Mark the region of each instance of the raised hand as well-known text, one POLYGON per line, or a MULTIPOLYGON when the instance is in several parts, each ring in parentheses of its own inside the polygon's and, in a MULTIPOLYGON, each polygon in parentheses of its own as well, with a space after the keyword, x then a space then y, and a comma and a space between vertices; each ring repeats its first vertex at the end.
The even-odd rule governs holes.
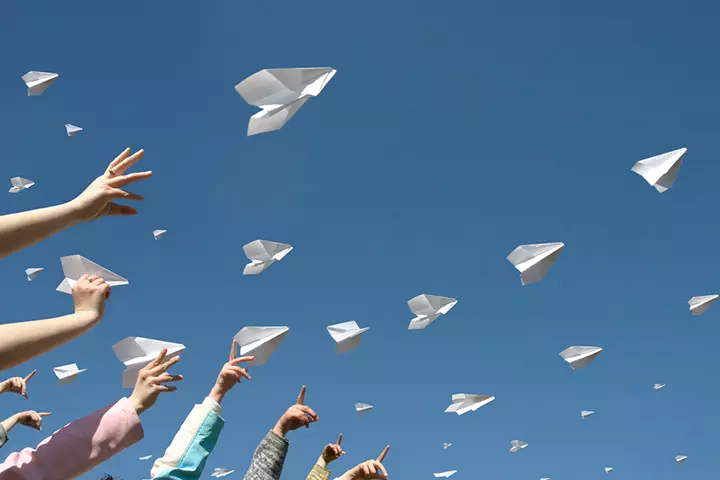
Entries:
POLYGON ((224 399, 225 394, 244 378, 252 380, 246 369, 244 369, 238 366, 240 363, 254 360, 254 356, 246 356, 238 358, 236 356, 237 345, 235 340, 233 340, 228 362, 225 363, 209 396, 219 404, 224 399))
POLYGON ((17 423, 21 425, 27 426, 35 429, 42 432, 42 422, 44 417, 51 415, 51 413, 49 412, 26 411, 16 414, 17 423))
POLYGON ((123 215, 137 215, 137 210, 130 206, 113 203, 114 199, 144 200, 142 196, 122 189, 129 184, 153 176, 151 171, 133 173, 125 175, 126 171, 144 156, 144 150, 139 150, 130 156, 131 149, 127 148, 111 162, 104 173, 98 177, 77 197, 71 202, 81 219, 86 221, 93 220, 106 216, 123 215))
POLYGON ((0 393, 4 393, 11 392, 16 393, 21 395, 27 399, 28 398, 27 391, 27 382, 36 374, 36 370, 34 370, 25 377, 14 377, 4 381, 0 385, 0 393))
POLYGON ((276 434, 284 438, 287 432, 298 429, 303 426, 309 428, 310 424, 319 420, 317 414, 309 407, 305 405, 305 397, 306 387, 304 384, 297 399, 296 404, 287 409, 287 410, 278 421, 273 430, 276 434))
POLYGON ((342 437, 342 433, 340 433, 337 442, 334 444, 329 444, 325 446, 321 455, 318 460, 317 464, 324 468, 330 463, 338 459, 338 458, 347 453, 341 448, 342 437))
POLYGON ((182 375, 171 375, 165 371, 181 360, 179 356, 166 359, 167 349, 163 349, 158 356, 145 367, 139 371, 137 381, 131 397, 129 399, 133 405, 138 415, 150 408, 154 405, 160 393, 176 391, 176 387, 164 385, 166 383, 178 381, 183 379, 182 375))
POLYGON ((342 480, 360 480, 381 479, 385 479, 388 475, 387 471, 382 463, 389 450, 390 446, 388 444, 376 460, 369 460, 358 465, 349 470, 339 478, 342 480))
POLYGON ((105 301, 110 298, 111 289, 104 279, 94 275, 83 275, 73 287, 72 290, 76 314, 86 314, 93 317, 93 319, 98 321, 103 317, 105 310, 105 301))

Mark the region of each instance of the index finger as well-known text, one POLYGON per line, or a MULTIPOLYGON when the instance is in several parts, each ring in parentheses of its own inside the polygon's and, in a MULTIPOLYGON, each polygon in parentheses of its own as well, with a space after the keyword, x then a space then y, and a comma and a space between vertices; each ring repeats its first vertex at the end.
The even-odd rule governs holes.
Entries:
POLYGON ((160 364, 163 360, 167 353, 167 348, 163 348, 158 356, 150 362, 149 367, 150 368, 152 368, 160 364))
POLYGON ((52 415, 52 413, 50 412, 38 412, 38 414, 40 417, 44 417, 52 415))
POLYGON ((144 155, 144 149, 140 149, 132 155, 128 157, 123 159, 119 162, 109 168, 110 175, 121 175, 141 159, 144 155))
POLYGON ((342 439, 342 433, 340 433, 338 439, 336 443, 337 445, 341 445, 342 439))
POLYGON ((236 358, 236 348, 237 344, 236 340, 233 339, 230 352, 229 359, 230 362, 236 358))
POLYGON ((296 404, 300 405, 304 405, 306 388, 306 385, 303 385, 299 394, 297 400, 296 404))
POLYGON ((388 444, 384 449, 380 455, 377 459, 378 462, 382 463, 388 452, 390 447, 388 444))
POLYGON ((34 370, 24 378, 24 381, 27 382, 36 374, 36 370, 34 370))
POLYGON ((110 172, 115 166, 129 156, 131 149, 127 147, 111 162, 106 170, 106 173, 110 172))
POLYGON ((254 360, 255 356, 244 356, 231 360, 229 363, 234 366, 240 364, 240 363, 254 360))

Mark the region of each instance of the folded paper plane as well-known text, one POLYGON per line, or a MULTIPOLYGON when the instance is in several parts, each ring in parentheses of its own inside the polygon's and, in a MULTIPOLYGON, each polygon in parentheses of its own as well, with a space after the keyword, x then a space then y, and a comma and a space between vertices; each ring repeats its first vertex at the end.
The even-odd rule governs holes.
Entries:
POLYGON ((168 231, 166 230, 154 230, 153 233, 154 238, 156 241, 162 238, 162 236, 168 231))
POLYGON ((688 457, 683 455, 677 455, 675 458, 677 464, 681 464, 685 462, 686 461, 688 457))
POLYGON ((456 470, 451 470, 453 471, 448 471, 436 473, 434 473, 434 477, 437 478, 448 478, 455 474, 458 471, 456 470))
POLYGON ((66 131, 68 136, 75 136, 75 135, 83 130, 83 128, 71 124, 67 124, 65 125, 66 131))
POLYGON ((588 346, 571 346, 558 354, 567 362, 568 362, 573 370, 583 368, 593 361, 602 351, 602 347, 588 346))
POLYGON ((612 467, 605 467, 604 469, 605 473, 609 473, 613 471, 615 469, 612 467))
POLYGON ((691 313, 696 316, 701 315, 718 299, 719 295, 713 294, 714 295, 696 296, 691 298, 688 302, 691 313))
POLYGON ((457 304, 457 300, 453 298, 423 294, 421 294, 408 301, 408 305, 410 309, 417 317, 412 319, 408 327, 409 330, 417 330, 425 328, 441 315, 445 314, 457 304))
POLYGON ((509 254, 507 258, 521 274, 521 281, 523 286, 538 282, 542 280, 559 256, 565 245, 561 242, 554 243, 532 244, 519 246, 509 254))
POLYGON ((278 130, 283 127, 304 104, 310 98, 318 95, 337 72, 329 67, 323 68, 299 68, 265 69, 255 73, 235 86, 235 90, 249 104, 263 109, 251 117, 248 125, 247 136, 278 130))
POLYGON ((585 419, 591 416, 596 412, 593 411, 581 411, 581 415, 582 419, 585 419))
POLYGON ((77 364, 70 364, 62 366, 52 368, 56 376, 59 380, 59 386, 70 384, 76 381, 80 373, 84 372, 88 369, 78 369, 77 364))
POLYGON ((327 327, 328 332, 336 342, 336 354, 341 354, 355 348, 361 344, 362 334, 371 328, 369 327, 360 328, 358 324, 354 321, 351 321, 333 325, 327 327))
POLYGON ((227 476, 233 473, 235 471, 234 470, 223 468, 215 468, 212 474, 210 475, 213 477, 219 478, 227 476))
POLYGON ((185 350, 185 346, 181 344, 163 341, 140 337, 128 337, 113 345, 112 349, 119 360, 124 363, 126 368, 123 373, 122 384, 122 388, 130 388, 134 387, 137 379, 138 372, 158 356, 163 349, 167 349, 166 360, 178 356, 185 350))
POLYGON ((276 262, 281 260, 292 251, 293 247, 291 245, 262 240, 256 240, 245 245, 243 249, 247 257, 251 262, 244 267, 243 275, 255 275, 259 274, 276 262))
POLYGON ((102 278, 112 287, 128 285, 129 281, 80 255, 62 256, 61 261, 65 278, 57 288, 56 290, 64 293, 71 294, 73 286, 75 285, 82 275, 96 275, 102 278))
POLYGON ((31 187, 36 183, 31 180, 26 179, 21 177, 12 177, 11 180, 12 187, 9 189, 9 193, 17 193, 31 187))
POLYGON ((235 335, 234 339, 240 347, 240 352, 241 356, 254 356, 255 360, 242 364, 245 366, 255 366, 264 365, 283 340, 289 331, 289 327, 285 326, 273 326, 269 327, 253 326, 251 327, 244 327, 235 335))
POLYGON ((446 449, 453 445, 452 444, 451 442, 447 442, 443 443, 443 449, 446 449))
POLYGON ((458 415, 462 415, 470 411, 474 411, 495 400, 495 396, 474 394, 452 394, 452 403, 444 412, 453 412, 458 415))
POLYGON ((151 456, 153 455, 146 455, 148 456, 143 456, 139 457, 139 460, 144 461, 148 460, 153 457, 151 456))
POLYGON ((22 76, 22 78, 28 88, 28 96, 39 96, 60 76, 56 73, 31 71, 22 76))
POLYGON ((665 387, 667 385, 663 384, 654 384, 653 389, 655 391, 659 390, 665 387))
POLYGON ((34 280, 37 275, 45 269, 43 268, 29 268, 25 270, 25 271, 28 281, 30 281, 34 280))
POLYGON ((365 403, 355 403, 354 407, 359 417, 360 416, 361 416, 373 409, 373 406, 365 403))
POLYGON ((642 160, 636 163, 631 170, 641 176, 661 194, 670 188, 674 182, 688 148, 682 148, 677 150, 642 160))
POLYGON ((528 444, 522 441, 518 440, 513 440, 512 439, 511 444, 510 452, 517 452, 527 447, 529 445, 528 444))

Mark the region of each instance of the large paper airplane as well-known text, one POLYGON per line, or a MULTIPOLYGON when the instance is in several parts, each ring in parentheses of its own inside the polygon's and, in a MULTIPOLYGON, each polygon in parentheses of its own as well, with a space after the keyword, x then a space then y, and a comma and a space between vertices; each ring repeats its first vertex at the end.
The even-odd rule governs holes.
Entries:
POLYGON ((31 71, 22 76, 22 78, 28 88, 28 96, 39 96, 60 76, 56 73, 31 71))
POLYGON ((436 473, 433 474, 435 478, 448 478, 455 474, 458 471, 456 470, 451 470, 453 471, 448 471, 436 473))
POLYGON ((601 347, 589 346, 570 346, 559 354, 571 367, 574 370, 582 368, 586 366, 594 360, 603 350, 601 347))
POLYGON ((441 315, 445 314, 457 304, 457 300, 453 298, 424 294, 420 294, 407 302, 410 309, 417 317, 412 319, 408 327, 409 330, 417 330, 425 328, 441 315))
POLYGON ((452 394, 452 403, 444 412, 453 412, 458 415, 462 415, 470 411, 474 411, 495 400, 495 396, 476 394, 452 394))
POLYGON ((250 362, 246 362, 242 365, 249 366, 257 366, 265 364, 273 353, 284 339, 289 330, 288 326, 273 326, 269 327, 253 326, 251 327, 244 327, 235 335, 234 339, 240 347, 240 352, 241 356, 255 356, 254 360, 250 362))
POLYGON ((66 130, 68 136, 74 136, 78 133, 84 130, 83 129, 83 128, 70 124, 66 124, 65 126, 66 130))
POLYGON ((104 279, 109 286, 113 287, 127 285, 129 284, 128 280, 79 255, 66 256, 61 258, 62 267, 65 278, 57 288, 56 290, 68 294, 72 294, 72 288, 83 275, 96 275, 104 279))
POLYGON ((159 230, 154 230, 153 233, 154 238, 156 241, 162 238, 162 237, 167 231, 168 230, 157 229, 159 230))
POLYGON ((677 464, 681 464, 685 462, 686 461, 688 457, 683 455, 677 455, 675 458, 677 464))
POLYGON ((122 384, 123 388, 134 388, 139 371, 147 365, 158 356, 165 347, 167 351, 165 359, 169 359, 178 356, 185 350, 185 346, 181 344, 163 341, 140 337, 128 337, 113 345, 112 349, 118 359, 125 364, 126 368, 123 373, 122 384))
POLYGON ((373 409, 373 406, 365 403, 355 403, 354 407, 359 417, 360 416, 361 416, 373 409))
POLYGON ((522 441, 518 440, 513 440, 512 439, 511 444, 510 452, 517 452, 527 447, 529 445, 528 444, 522 441))
POLYGON ((38 274, 44 270, 44 268, 29 268, 25 270, 25 271, 28 281, 32 281, 36 278, 38 274))
POLYGON ((84 372, 88 369, 78 369, 78 365, 74 363, 70 364, 53 368, 54 373, 59 380, 59 386, 70 384, 76 381, 80 373, 84 372))
POLYGON ((641 176, 651 185, 655 187, 658 192, 663 193, 673 185, 688 148, 682 148, 677 150, 642 160, 636 163, 631 170, 641 176))
POLYGON ((256 240, 245 245, 243 249, 247 257, 251 262, 244 267, 243 275, 255 275, 259 274, 276 262, 281 260, 294 249, 291 245, 262 240, 256 240))
POLYGON ((234 470, 223 468, 215 468, 213 473, 210 475, 213 477, 219 478, 227 476, 233 473, 235 471, 234 470))
POLYGON ((21 191, 29 188, 33 186, 36 182, 20 177, 14 177, 10 179, 12 186, 9 190, 9 193, 17 193, 21 191))
POLYGON ((263 109, 251 117, 248 125, 247 136, 278 130, 283 127, 304 104, 309 98, 319 95, 325 86, 337 71, 329 67, 324 68, 299 68, 265 69, 255 73, 235 86, 235 90, 240 94, 247 103, 263 109))
POLYGON ((561 242, 549 243, 520 245, 508 255, 507 260, 509 260, 521 274, 521 280, 523 286, 538 282, 542 280, 559 256, 565 245, 561 242))
POLYGON ((350 321, 333 325, 327 327, 328 332, 336 342, 336 354, 341 354, 355 348, 361 344, 362 337, 361 335, 371 327, 360 328, 358 324, 354 321, 350 321))
POLYGON ((596 412, 592 411, 583 411, 585 410, 581 411, 581 415, 582 419, 585 419, 591 416, 596 412))
POLYGON ((701 315, 718 299, 719 295, 713 294, 714 295, 696 296, 692 297, 688 302, 691 313, 695 316, 701 315))

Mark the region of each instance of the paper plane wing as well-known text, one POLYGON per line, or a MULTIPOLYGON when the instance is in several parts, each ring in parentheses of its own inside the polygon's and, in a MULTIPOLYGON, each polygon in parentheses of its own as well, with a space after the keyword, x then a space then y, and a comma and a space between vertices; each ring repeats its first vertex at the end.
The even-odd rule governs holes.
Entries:
POLYGON ((457 300, 453 298, 425 294, 421 294, 408 301, 408 305, 413 314, 420 316, 429 316, 437 314, 445 314, 457 304, 457 300))
POLYGON ((541 281, 557 259, 564 247, 564 243, 559 242, 554 243, 534 244, 522 245, 516 248, 507 258, 521 274, 521 280, 523 285, 527 285, 541 281))
POLYGON ((129 284, 128 280, 79 255, 73 255, 60 258, 61 260, 65 280, 58 286, 57 291, 70 294, 74 285, 79 279, 84 274, 101 276, 111 287, 126 285, 129 284))
POLYGON ((320 68, 293 68, 265 69, 255 73, 235 86, 236 90, 248 104, 260 107, 268 105, 287 105, 297 100, 303 95, 317 96, 327 83, 335 74, 335 70, 329 67, 320 68))
POLYGON ((247 136, 251 136, 263 133, 279 130, 291 119, 310 97, 305 96, 286 106, 282 106, 271 110, 262 110, 251 117, 248 125, 247 136))
POLYGON ((25 271, 28 281, 32 281, 36 278, 38 274, 44 270, 43 268, 29 268, 25 270, 25 271))
POLYGON ((59 75, 55 73, 34 71, 31 71, 22 76, 22 78, 28 88, 28 96, 36 96, 40 95, 57 79, 59 75))
POLYGON ((661 193, 670 188, 674 182, 687 150, 685 147, 677 150, 646 159, 639 161, 630 169, 644 178, 649 184, 653 186, 661 193))
POLYGON ((71 124, 67 124, 65 125, 66 131, 68 136, 73 136, 82 131, 83 129, 80 127, 71 124))
POLYGON ((373 409, 373 406, 368 404, 362 403, 355 403, 354 407, 359 416, 361 416, 373 409))
POLYGON ((718 298, 718 294, 713 295, 697 296, 691 298, 688 302, 690 310, 694 316, 702 315, 718 298))
POLYGON ((243 275, 257 275, 261 273, 268 268, 275 262, 272 260, 266 262, 262 262, 252 261, 245 266, 243 271, 243 275))
POLYGON ((684 463, 687 459, 688 457, 683 455, 679 455, 675 457, 677 463, 680 464, 684 463))
POLYGON ((14 177, 10 179, 13 186, 9 189, 9 193, 17 193, 23 190, 31 187, 35 184, 33 181, 20 177, 14 177))
POLYGON ((436 315, 424 316, 419 316, 411 320, 408 326, 408 330, 419 330, 424 329, 441 315, 437 314, 436 315))
POLYGON ((139 460, 144 461, 149 459, 152 458, 152 455, 146 455, 148 456, 143 456, 139 457, 139 460))
POLYGON ((280 327, 244 327, 235 335, 234 339, 240 346, 240 352, 241 356, 253 355, 256 358, 252 361, 243 364, 247 366, 259 366, 265 364, 273 353, 284 339, 289 330, 285 325, 280 327))
POLYGON ((581 417, 584 419, 588 417, 593 415, 595 413, 592 411, 581 411, 581 417))
POLYGON ((456 470, 452 470, 454 471, 448 471, 444 472, 434 473, 435 478, 448 478, 453 475, 458 471, 456 470))
POLYGON ((602 347, 578 346, 572 346, 561 352, 560 355, 566 362, 568 362, 573 370, 583 368, 593 361, 602 351, 602 347))
POLYGON ((167 231, 168 230, 155 230, 154 229, 153 234, 155 240, 159 240, 167 231))

